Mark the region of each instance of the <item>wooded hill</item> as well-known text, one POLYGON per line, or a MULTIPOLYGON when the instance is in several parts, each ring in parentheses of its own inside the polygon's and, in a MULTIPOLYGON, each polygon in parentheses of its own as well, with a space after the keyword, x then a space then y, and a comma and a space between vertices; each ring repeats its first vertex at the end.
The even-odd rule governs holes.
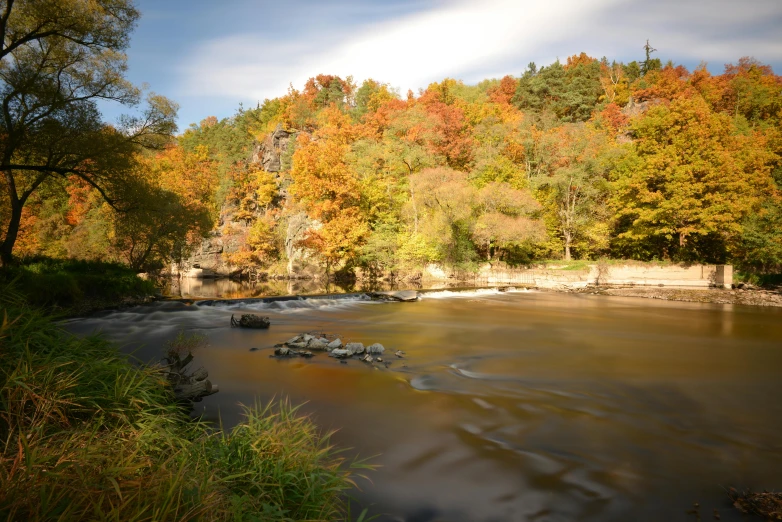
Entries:
MULTIPOLYGON (((139 269, 154 268, 187 256, 214 227, 240 239, 222 254, 229 264, 281 272, 293 250, 304 249, 312 260, 331 270, 360 266, 384 272, 436 263, 470 269, 487 260, 517 265, 544 259, 596 259, 600 257, 735 264, 750 272, 779 272, 782 261, 782 78, 751 58, 743 58, 713 76, 704 65, 693 70, 648 56, 641 62, 618 63, 581 54, 541 67, 531 63, 520 76, 486 80, 472 86, 447 78, 419 92, 397 93, 387 84, 369 79, 358 86, 352 79, 318 74, 302 87, 221 121, 209 116, 156 150, 138 147, 128 172, 140 183, 125 207, 108 205, 93 183, 75 168, 31 193, 23 208, 14 254, 124 261, 139 269), (290 225, 292 219, 303 219, 303 231, 292 238, 290 225), (257 156, 271 145, 274 168, 257 156), (275 131, 286 131, 284 147, 270 139, 275 131)), ((9 223, 8 196, 4 191, 1 221, 9 223)))

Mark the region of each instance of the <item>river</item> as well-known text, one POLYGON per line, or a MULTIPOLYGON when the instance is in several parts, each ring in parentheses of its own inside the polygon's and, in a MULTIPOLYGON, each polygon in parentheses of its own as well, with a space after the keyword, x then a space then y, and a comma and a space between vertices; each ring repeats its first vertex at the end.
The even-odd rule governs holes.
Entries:
POLYGON ((432 291, 413 303, 377 303, 354 298, 259 302, 162 303, 68 321, 67 328, 82 335, 99 329, 145 361, 159 357, 162 344, 181 330, 205 333, 210 344, 196 354, 196 362, 206 367, 221 391, 196 406, 207 417, 231 425, 240 420, 239 404, 285 396, 304 407, 324 429, 339 429, 334 441, 381 466, 355 495, 381 521, 434 521, 697 520, 688 510, 698 501, 701 517, 710 521, 716 508, 722 521, 743 520, 730 505, 723 487, 780 490, 782 478, 782 309, 657 301, 646 299, 531 291, 503 292, 481 290, 468 292, 432 291), (319 353, 312 359, 281 360, 269 357, 275 344, 307 330, 339 335, 345 341, 385 344, 390 368, 352 360, 346 365, 319 353), (229 317, 244 312, 268 314, 273 324, 268 331, 229 329, 229 317), (404 360, 390 354, 399 349, 407 352, 404 360))

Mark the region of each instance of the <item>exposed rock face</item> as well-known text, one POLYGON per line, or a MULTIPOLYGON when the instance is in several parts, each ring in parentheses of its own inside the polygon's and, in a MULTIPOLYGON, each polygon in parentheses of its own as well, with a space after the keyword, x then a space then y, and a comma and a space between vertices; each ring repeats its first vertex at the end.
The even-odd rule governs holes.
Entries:
POLYGON ((251 163, 259 165, 267 172, 280 172, 282 164, 281 157, 287 150, 290 140, 295 138, 295 134, 283 129, 279 124, 276 129, 262 142, 256 143, 254 147, 251 163))
MULTIPOLYGON (((622 108, 621 113, 631 119, 644 113, 651 107, 662 102, 660 99, 647 100, 638 102, 631 96, 627 104, 622 108)), ((620 143, 630 143, 634 139, 629 130, 624 131, 617 136, 617 141, 620 143)))
MULTIPOLYGON (((241 271, 243 267, 230 265, 226 259, 227 255, 241 251, 247 241, 247 232, 250 224, 245 220, 240 220, 236 218, 239 209, 235 203, 227 200, 222 207, 218 222, 210 234, 193 253, 178 266, 171 269, 173 274, 188 274, 194 268, 208 270, 214 273, 216 277, 235 275, 241 271)), ((279 127, 261 142, 257 142, 253 148, 251 163, 256 165, 269 172, 279 172, 281 168, 281 157, 287 150, 289 144, 296 135, 279 127)), ((285 199, 287 195, 281 185, 280 190, 280 199, 285 199)), ((259 218, 262 209, 257 209, 259 218)))
POLYGON ((192 253, 178 264, 172 265, 171 270, 172 275, 201 278, 230 276, 240 268, 229 264, 226 259, 226 255, 240 251, 244 243, 247 232, 247 224, 234 219, 237 210, 236 206, 226 203, 221 210, 218 223, 210 233, 192 253))
MULTIPOLYGON (((193 268, 209 272, 214 277, 236 276, 246 272, 253 267, 229 265, 228 260, 231 254, 241 252, 246 244, 249 229, 253 218, 237 219, 239 209, 236 203, 227 200, 221 210, 218 223, 209 235, 193 253, 178 266, 172 268, 172 274, 194 274, 193 268)), ((291 201, 287 189, 290 179, 283 171, 282 159, 289 149, 296 137, 296 133, 285 130, 280 125, 264 139, 254 145, 250 162, 268 172, 277 173, 278 193, 275 204, 286 205, 291 201)), ((280 226, 286 227, 285 254, 288 260, 287 272, 289 277, 313 278, 319 276, 320 270, 310 261, 308 251, 300 246, 301 241, 305 239, 307 230, 313 228, 317 229, 320 224, 309 219, 304 211, 283 213, 280 226)), ((259 208, 253 210, 251 205, 249 210, 261 218, 265 209, 259 208)))
POLYGON ((638 101, 630 97, 627 104, 622 109, 622 113, 629 118, 633 118, 646 112, 651 107, 660 103, 660 100, 652 100, 638 101))
POLYGON ((300 242, 305 239, 307 230, 313 227, 313 223, 303 211, 293 215, 289 218, 285 242, 285 253, 288 260, 288 275, 291 276, 295 274, 302 273, 308 256, 306 250, 300 246, 300 242))
POLYGON ((198 273, 198 269, 212 277, 228 276, 235 272, 238 268, 227 263, 224 254, 230 254, 240 251, 245 239, 247 226, 245 223, 232 220, 236 210, 233 206, 226 205, 221 211, 220 218, 220 225, 210 232, 210 236, 204 239, 199 247, 172 272, 187 276, 193 276, 198 273))

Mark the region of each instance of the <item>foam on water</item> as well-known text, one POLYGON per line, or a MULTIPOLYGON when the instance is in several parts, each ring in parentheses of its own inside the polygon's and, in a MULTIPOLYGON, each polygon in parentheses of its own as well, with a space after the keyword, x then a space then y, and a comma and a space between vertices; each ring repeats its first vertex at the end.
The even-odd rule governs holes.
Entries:
POLYGON ((315 310, 339 310, 353 307, 357 305, 369 304, 374 302, 366 295, 361 293, 360 295, 340 297, 321 297, 263 301, 210 301, 198 306, 228 310, 257 311, 261 312, 266 311, 284 314, 289 313, 298 313, 315 310))

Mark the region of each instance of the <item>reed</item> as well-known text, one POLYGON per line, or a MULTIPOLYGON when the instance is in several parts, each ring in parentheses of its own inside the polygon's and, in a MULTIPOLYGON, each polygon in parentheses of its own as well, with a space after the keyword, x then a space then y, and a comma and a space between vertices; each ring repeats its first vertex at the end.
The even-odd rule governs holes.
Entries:
POLYGON ((110 520, 121 521, 210 520, 338 520, 346 518, 345 492, 353 487, 357 471, 372 468, 363 462, 345 460, 329 442, 329 438, 287 401, 245 407, 245 421, 227 433, 199 421, 190 421, 175 403, 170 387, 155 368, 138 366, 101 337, 79 338, 66 333, 35 308, 30 308, 13 288, 0 285, 0 520, 110 520))

